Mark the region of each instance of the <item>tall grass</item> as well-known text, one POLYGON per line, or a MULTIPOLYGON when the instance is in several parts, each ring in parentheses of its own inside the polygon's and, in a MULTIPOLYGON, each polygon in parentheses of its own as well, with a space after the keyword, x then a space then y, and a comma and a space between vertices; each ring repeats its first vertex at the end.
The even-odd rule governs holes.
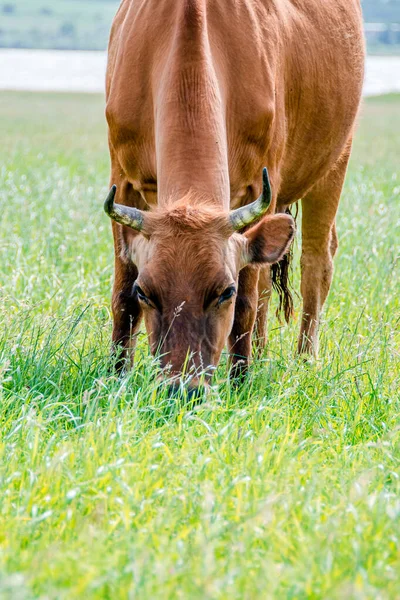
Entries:
POLYGON ((113 257, 109 224, 101 209, 108 184, 108 160, 101 98, 91 96, 0 94, 0 124, 3 134, 0 152, 0 287, 0 598, 50 598, 398 598, 400 594, 400 460, 399 275, 400 175, 398 171, 400 99, 394 96, 369 101, 364 108, 338 221, 340 246, 334 283, 321 326, 321 357, 315 365, 304 365, 293 357, 299 316, 290 327, 282 327, 271 315, 270 344, 263 357, 252 365, 248 382, 238 391, 229 386, 225 356, 205 404, 193 407, 169 400, 155 378, 156 366, 149 355, 144 332, 140 337, 135 371, 121 379, 109 374, 110 296, 113 257))

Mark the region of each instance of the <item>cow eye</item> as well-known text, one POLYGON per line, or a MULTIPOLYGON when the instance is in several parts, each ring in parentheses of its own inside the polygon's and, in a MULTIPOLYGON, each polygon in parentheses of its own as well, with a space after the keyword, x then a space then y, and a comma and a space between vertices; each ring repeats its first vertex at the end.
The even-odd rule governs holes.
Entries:
POLYGON ((150 302, 148 298, 140 287, 141 286, 136 285, 134 289, 136 295, 137 295, 138 300, 145 303, 150 306, 150 302))
POLYGON ((221 304, 229 300, 235 295, 236 291, 236 290, 235 286, 229 286, 220 296, 217 304, 221 304))

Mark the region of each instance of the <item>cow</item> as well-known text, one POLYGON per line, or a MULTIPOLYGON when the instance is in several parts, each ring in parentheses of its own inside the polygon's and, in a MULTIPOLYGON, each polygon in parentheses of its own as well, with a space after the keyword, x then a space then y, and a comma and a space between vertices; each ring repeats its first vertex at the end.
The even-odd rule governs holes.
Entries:
POLYGON ((348 164, 362 91, 365 55, 360 0, 122 0, 111 31, 106 82, 106 114, 111 162, 111 190, 105 202, 106 213, 111 217, 115 251, 115 276, 112 299, 114 348, 120 348, 118 367, 132 361, 138 329, 143 316, 152 353, 159 355, 162 368, 169 367, 172 378, 191 372, 189 392, 197 392, 201 371, 207 383, 226 343, 229 349, 233 377, 243 377, 251 360, 253 333, 260 351, 267 341, 267 313, 273 282, 279 290, 286 320, 294 310, 288 282, 289 252, 296 228, 289 209, 301 200, 302 216, 301 290, 303 305, 297 352, 303 355, 317 355, 319 318, 331 284, 334 258, 338 245, 335 220, 348 164))

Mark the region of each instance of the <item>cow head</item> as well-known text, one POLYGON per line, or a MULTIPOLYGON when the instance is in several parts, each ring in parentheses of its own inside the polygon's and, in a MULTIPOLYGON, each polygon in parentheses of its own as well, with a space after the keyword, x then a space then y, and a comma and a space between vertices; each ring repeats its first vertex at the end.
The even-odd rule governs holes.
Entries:
POLYGON ((200 371, 208 378, 213 367, 218 364, 222 350, 232 329, 240 269, 250 265, 271 264, 279 260, 287 250, 293 238, 295 229, 292 217, 282 214, 267 216, 243 234, 237 233, 258 220, 266 213, 271 201, 271 189, 267 169, 263 171, 263 191, 259 199, 249 205, 227 213, 203 202, 195 204, 187 200, 146 212, 114 203, 116 187, 112 188, 105 204, 105 211, 112 219, 136 232, 136 235, 124 236, 123 251, 125 258, 135 263, 139 274, 133 288, 143 311, 152 353, 159 353, 162 367, 170 367, 174 375, 179 376, 184 372, 193 372, 191 386, 196 387, 200 371))

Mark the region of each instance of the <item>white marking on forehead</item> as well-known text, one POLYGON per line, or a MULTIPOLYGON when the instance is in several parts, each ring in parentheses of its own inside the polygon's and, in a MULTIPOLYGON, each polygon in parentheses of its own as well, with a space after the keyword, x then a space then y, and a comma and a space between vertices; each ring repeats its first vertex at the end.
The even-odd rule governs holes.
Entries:
POLYGON ((226 246, 225 257, 226 264, 233 278, 236 279, 241 268, 242 263, 243 259, 243 252, 245 245, 245 239, 243 235, 236 233, 234 233, 229 239, 226 246))
POLYGON ((231 250, 232 259, 234 262, 234 267, 237 274, 243 266, 244 258, 245 253, 246 255, 247 242, 246 238, 242 234, 234 233, 229 239, 231 250))
POLYGON ((151 242, 142 235, 137 235, 133 240, 130 245, 130 253, 129 251, 131 261, 137 266, 139 272, 143 269, 145 265, 150 259, 152 255, 153 251, 153 246, 151 242))

